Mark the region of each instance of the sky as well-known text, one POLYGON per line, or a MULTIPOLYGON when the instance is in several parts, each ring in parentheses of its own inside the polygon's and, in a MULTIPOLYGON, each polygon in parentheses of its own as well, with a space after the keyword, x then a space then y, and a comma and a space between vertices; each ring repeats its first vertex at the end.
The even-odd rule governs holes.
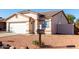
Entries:
MULTIPOLYGON (((25 9, 0 9, 0 17, 6 18, 15 13, 23 10, 25 10, 25 9)), ((77 20, 79 18, 79 9, 62 9, 65 12, 65 14, 71 14, 75 16, 77 20)), ((51 10, 61 10, 61 9, 29 9, 35 12, 46 12, 46 11, 51 11, 51 10)), ((27 9, 26 9, 27 10, 27 9)))

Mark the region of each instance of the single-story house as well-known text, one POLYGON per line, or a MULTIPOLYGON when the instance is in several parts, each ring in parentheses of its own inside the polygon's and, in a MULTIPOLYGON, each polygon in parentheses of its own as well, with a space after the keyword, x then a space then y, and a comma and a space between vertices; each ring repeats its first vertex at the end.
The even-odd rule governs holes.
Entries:
POLYGON ((29 33, 32 34, 37 34, 37 28, 38 30, 41 24, 42 30, 44 30, 44 32, 42 33, 49 34, 74 34, 74 25, 73 24, 69 24, 67 17, 66 17, 64 12, 62 11, 64 10, 59 11, 55 11, 41 12, 34 12, 29 10, 25 11, 27 10, 23 11, 21 11, 14 14, 10 16, 6 19, 6 30, 7 32, 11 32, 15 33, 26 34, 24 33, 29 34, 29 33))

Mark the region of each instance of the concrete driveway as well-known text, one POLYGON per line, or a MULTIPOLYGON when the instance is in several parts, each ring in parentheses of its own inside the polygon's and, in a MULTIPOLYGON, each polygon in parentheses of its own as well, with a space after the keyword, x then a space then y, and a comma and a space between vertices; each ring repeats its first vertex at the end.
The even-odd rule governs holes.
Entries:
POLYGON ((3 31, 0 32, 0 37, 10 36, 15 35, 19 35, 15 33, 10 33, 3 31))

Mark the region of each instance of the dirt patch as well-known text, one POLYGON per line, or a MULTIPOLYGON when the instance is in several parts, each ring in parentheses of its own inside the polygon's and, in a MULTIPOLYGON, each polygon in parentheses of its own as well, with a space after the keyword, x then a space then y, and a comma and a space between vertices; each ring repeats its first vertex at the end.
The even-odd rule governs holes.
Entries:
MULTIPOLYGON (((43 43, 50 46, 47 47, 52 48, 57 48, 55 47, 60 48, 65 48, 65 46, 70 45, 75 45, 77 49, 78 47, 79 49, 79 35, 42 35, 42 42, 45 42, 43 43)), ((38 40, 38 35, 14 35, 16 36, 12 36, 4 37, 0 38, 0 41, 4 41, 3 42, 11 45, 16 47, 17 49, 21 47, 27 47, 27 46, 32 49, 34 49, 38 48, 38 47, 32 44, 33 39, 34 40, 38 40)))

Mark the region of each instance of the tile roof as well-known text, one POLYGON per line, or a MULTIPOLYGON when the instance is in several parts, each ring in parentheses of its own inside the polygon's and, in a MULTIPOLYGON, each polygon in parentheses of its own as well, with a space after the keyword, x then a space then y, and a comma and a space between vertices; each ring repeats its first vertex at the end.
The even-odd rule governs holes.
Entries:
MULTIPOLYGON (((29 13, 32 13, 38 15, 43 15, 47 18, 50 18, 56 15, 61 12, 63 11, 61 10, 57 10, 55 11, 53 10, 45 12, 34 12, 30 10, 22 10, 24 11, 17 12, 17 13, 12 15, 7 18, 6 19, 6 20, 12 17, 17 14, 19 14, 23 15, 29 13)), ((26 16, 27 15, 25 15, 25 16, 26 16)))
POLYGON ((36 12, 29 10, 24 10, 17 13, 25 14, 30 13, 38 14, 38 12, 36 12))
POLYGON ((45 15, 46 18, 50 18, 54 15, 62 11, 62 10, 53 11, 52 9, 52 11, 42 12, 34 12, 30 10, 24 10, 17 13, 25 14, 30 13, 38 14, 45 15))
POLYGON ((41 12, 39 13, 45 15, 46 18, 50 18, 54 15, 62 11, 49 11, 47 12, 41 12))

